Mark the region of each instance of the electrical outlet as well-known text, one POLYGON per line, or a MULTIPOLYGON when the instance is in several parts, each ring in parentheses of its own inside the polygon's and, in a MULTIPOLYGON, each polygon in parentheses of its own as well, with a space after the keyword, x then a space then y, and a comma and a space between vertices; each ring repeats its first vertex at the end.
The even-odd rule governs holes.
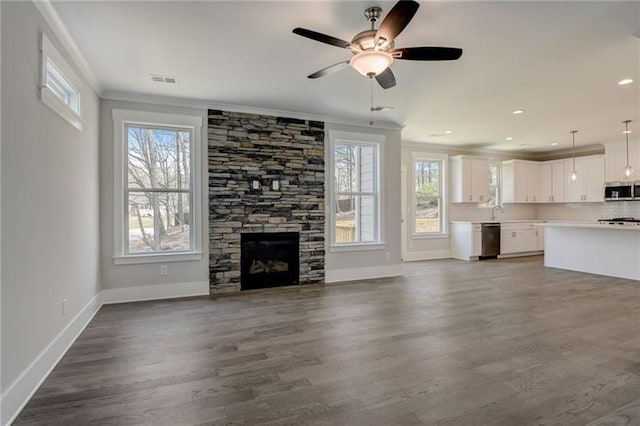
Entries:
POLYGON ((388 261, 390 260, 390 253, 389 251, 385 251, 385 260, 388 261))
POLYGON ((68 306, 67 308, 68 303, 68 299, 64 298, 66 299, 62 299, 62 312, 63 316, 66 316, 68 312, 68 306))
POLYGON ((168 265, 164 264, 162 265, 160 265, 160 274, 161 276, 165 276, 168 275, 168 265))

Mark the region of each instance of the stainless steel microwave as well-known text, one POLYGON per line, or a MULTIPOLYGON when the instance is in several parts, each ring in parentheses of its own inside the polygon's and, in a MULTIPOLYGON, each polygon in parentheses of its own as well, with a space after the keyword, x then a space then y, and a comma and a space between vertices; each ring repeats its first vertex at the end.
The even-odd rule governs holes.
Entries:
POLYGON ((611 182, 605 184, 604 193, 604 199, 607 201, 615 201, 634 200, 634 183, 618 182, 611 182))
POLYGON ((634 200, 639 200, 640 202, 640 181, 636 181, 633 185, 633 194, 634 200))

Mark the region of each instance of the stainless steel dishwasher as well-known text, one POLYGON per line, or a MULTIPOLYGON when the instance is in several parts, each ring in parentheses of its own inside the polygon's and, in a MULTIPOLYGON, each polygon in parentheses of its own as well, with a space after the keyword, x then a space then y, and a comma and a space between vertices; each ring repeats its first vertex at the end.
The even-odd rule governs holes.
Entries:
POLYGON ((482 239, 482 249, 480 259, 487 258, 496 258, 500 253, 500 240, 501 230, 500 223, 482 223, 481 237, 482 239))

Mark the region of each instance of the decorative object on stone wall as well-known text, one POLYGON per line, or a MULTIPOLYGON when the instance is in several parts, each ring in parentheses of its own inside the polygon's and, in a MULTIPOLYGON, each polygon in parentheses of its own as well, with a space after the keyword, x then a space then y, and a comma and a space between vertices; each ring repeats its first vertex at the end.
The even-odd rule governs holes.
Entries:
POLYGON ((267 232, 299 232, 299 284, 323 283, 325 273, 325 200, 324 123, 290 118, 209 110, 208 115, 209 225, 209 255, 210 289, 212 293, 239 291, 241 286, 241 234, 267 232), (252 190, 253 179, 260 179, 261 190, 257 193, 252 190), (279 192, 261 189, 273 188, 274 182, 278 182, 279 192))
POLYGON ((251 192, 256 193, 257 193, 261 192, 262 188, 262 184, 259 178, 251 178, 250 183, 250 188, 251 192))
POLYGON ((280 183, 279 180, 273 180, 271 185, 271 189, 274 191, 279 191, 280 187, 280 183))
POLYGON ((370 23, 371 29, 357 33, 350 42, 303 28, 294 28, 293 33, 319 42, 350 50, 354 56, 349 59, 324 68, 308 76, 308 78, 315 79, 350 66, 359 73, 372 79, 374 78, 383 89, 387 89, 396 85, 395 77, 390 68, 395 59, 418 61, 433 61, 458 60, 462 54, 462 49, 447 47, 423 47, 395 48, 394 40, 410 22, 420 6, 418 2, 411 0, 403 0, 397 2, 387 14, 376 31, 375 24, 381 16, 382 9, 378 7, 368 7, 364 13, 365 17, 370 23))

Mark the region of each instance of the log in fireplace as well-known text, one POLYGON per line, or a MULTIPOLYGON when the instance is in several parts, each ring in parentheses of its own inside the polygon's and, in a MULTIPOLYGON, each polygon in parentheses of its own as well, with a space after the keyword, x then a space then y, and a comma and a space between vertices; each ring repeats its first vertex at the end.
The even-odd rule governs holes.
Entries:
POLYGON ((241 233, 241 290, 246 290, 299 284, 299 232, 280 232, 278 233, 241 233))

